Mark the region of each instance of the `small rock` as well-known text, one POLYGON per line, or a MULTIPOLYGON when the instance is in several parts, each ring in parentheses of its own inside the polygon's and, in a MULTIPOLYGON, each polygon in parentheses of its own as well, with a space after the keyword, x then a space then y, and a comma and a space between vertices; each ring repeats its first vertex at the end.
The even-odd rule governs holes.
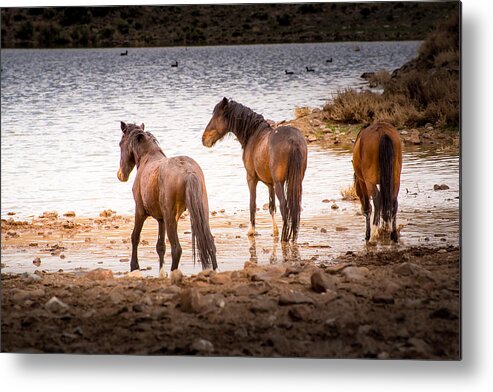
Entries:
POLYGON ((274 311, 277 305, 277 304, 274 300, 270 299, 260 299, 252 304, 250 308, 250 310, 254 313, 264 313, 274 311))
POLYGON ((41 264, 41 259, 39 257, 35 257, 37 258, 34 258, 33 263, 36 267, 39 267, 41 264))
POLYGON ((342 273, 348 281, 359 281, 363 280, 367 277, 369 273, 369 269, 365 267, 356 267, 350 266, 342 270, 342 273))
POLYGON ((322 272, 319 270, 312 274, 310 279, 311 281, 311 286, 312 290, 318 293, 322 293, 327 291, 328 289, 335 290, 335 278, 322 272))
POLYGON ((335 204, 334 202, 331 206, 331 209, 335 210, 340 208, 339 207, 336 203, 335 204))
POLYGON ((143 277, 142 272, 138 269, 137 269, 130 272, 126 275, 126 277, 131 278, 141 278, 143 277))
POLYGON ((68 217, 75 217, 76 215, 74 211, 68 211, 64 213, 63 216, 68 217))
POLYGON ((336 226, 335 229, 337 232, 345 231, 349 230, 348 228, 344 227, 336 226))
POLYGON ((327 233, 327 229, 323 228, 321 228, 320 231, 322 233, 327 233))
POLYGON ((213 284, 220 285, 224 285, 230 282, 231 281, 231 277, 229 273, 217 273, 213 275, 212 275, 210 279, 210 282, 213 284))
POLYGON ((380 294, 376 294, 372 297, 372 301, 375 303, 380 304, 394 304, 395 301, 394 300, 393 296, 388 293, 382 293, 380 294))
POLYGON ((45 307, 47 310, 53 313, 60 313, 67 310, 69 306, 55 296, 53 296, 50 300, 46 302, 45 307))
POLYGON ((417 129, 413 129, 411 132, 410 139, 411 143, 418 145, 422 143, 420 136, 420 134, 418 130, 417 129))
POLYGON ((57 219, 58 217, 58 212, 56 211, 46 211, 39 217, 42 218, 57 219))
POLYGON ((290 309, 288 313, 290 317, 293 321, 307 321, 310 317, 312 311, 310 307, 306 305, 297 305, 299 306, 294 306, 290 309))
POLYGON ((109 297, 113 304, 117 304, 121 303, 124 299, 124 296, 122 290, 118 288, 119 289, 114 289, 110 292, 109 297))
POLYGON ((142 246, 145 246, 149 245, 149 241, 145 240, 142 240, 141 243, 142 246))
POLYGON ((203 339, 197 339, 191 344, 190 349, 190 350, 198 353, 209 354, 213 352, 214 350, 214 346, 210 341, 203 339))
POLYGON ((328 199, 323 199, 322 202, 325 203, 330 203, 330 200, 328 199))
POLYGON ((28 246, 33 247, 37 247, 38 245, 38 243, 34 242, 28 244, 30 245, 28 246))
POLYGON ((108 210, 103 210, 99 215, 100 217, 104 217, 107 218, 112 216, 112 215, 116 212, 110 209, 106 209, 108 210))
POLYGON ((172 271, 170 275, 171 284, 175 285, 179 285, 182 283, 183 279, 183 273, 178 269, 176 269, 172 271))
POLYGON ((442 307, 435 311, 430 314, 430 318, 437 318, 449 320, 453 320, 458 318, 458 316, 450 311, 448 308, 447 308, 442 307))
POLYGON ((27 290, 20 289, 16 289, 12 291, 12 298, 14 302, 22 302, 26 300, 27 299, 36 299, 41 297, 45 295, 45 291, 43 289, 27 290))
POLYGON ((130 262, 129 261, 129 259, 127 258, 123 258, 119 259, 119 262, 126 263, 130 262))
POLYGON ((294 291, 290 290, 281 294, 279 297, 279 304, 282 305, 286 305, 301 304, 305 303, 312 304, 314 303, 313 299, 298 291, 294 291))
POLYGON ((103 280, 112 279, 113 277, 113 272, 108 269, 99 268, 91 270, 84 275, 87 279, 94 280, 103 280))
POLYGON ((11 211, 6 214, 10 216, 16 215, 16 213, 11 211))
POLYGON ((198 313, 202 311, 206 306, 206 302, 202 295, 194 288, 189 288, 182 291, 180 297, 180 308, 183 312, 192 313, 198 313))
POLYGON ((433 191, 445 190, 449 189, 449 186, 445 184, 440 184, 442 185, 436 184, 435 184, 433 189, 435 190, 433 191))
POLYGON ((38 282, 43 280, 43 279, 40 275, 33 273, 26 273, 22 275, 25 277, 27 281, 32 282, 38 282))

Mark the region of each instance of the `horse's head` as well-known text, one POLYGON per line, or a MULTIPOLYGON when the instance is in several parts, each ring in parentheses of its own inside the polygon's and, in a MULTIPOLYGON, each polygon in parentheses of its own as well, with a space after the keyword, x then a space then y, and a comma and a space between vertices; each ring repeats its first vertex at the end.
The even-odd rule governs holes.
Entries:
MULTIPOLYGON (((139 126, 132 124, 128 124, 121 122, 122 137, 120 143, 119 142, 121 152, 120 165, 117 176, 120 181, 125 182, 127 181, 131 172, 136 164, 134 149, 134 146, 132 142, 133 134, 135 130, 144 130, 144 123, 139 126)), ((143 132, 137 134, 137 139, 140 135, 144 136, 143 132)))
POLYGON ((229 102, 227 98, 223 98, 214 108, 212 117, 207 126, 203 134, 202 138, 202 142, 204 146, 208 147, 212 147, 216 142, 224 137, 228 131, 228 123, 227 119, 225 115, 229 102))

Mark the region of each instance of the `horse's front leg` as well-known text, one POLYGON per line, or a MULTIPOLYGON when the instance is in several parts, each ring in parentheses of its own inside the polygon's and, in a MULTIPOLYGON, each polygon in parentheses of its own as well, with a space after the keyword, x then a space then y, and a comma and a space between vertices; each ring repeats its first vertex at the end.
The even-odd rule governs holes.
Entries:
POLYGON ((278 227, 275 218, 276 207, 275 202, 275 195, 274 186, 272 185, 268 185, 269 193, 269 211, 271 215, 272 219, 273 235, 274 237, 278 237, 279 233, 278 227))
POLYGON ((255 229, 255 225, 256 203, 256 189, 258 181, 258 180, 255 176, 247 175, 247 180, 250 193, 250 227, 248 231, 248 236, 254 236, 256 232, 255 229))
POLYGON ((139 269, 139 265, 138 261, 137 250, 140 240, 140 235, 142 228, 147 216, 144 212, 137 208, 136 207, 135 215, 134 228, 131 235, 132 249, 132 254, 130 264, 130 269, 131 271, 139 269))

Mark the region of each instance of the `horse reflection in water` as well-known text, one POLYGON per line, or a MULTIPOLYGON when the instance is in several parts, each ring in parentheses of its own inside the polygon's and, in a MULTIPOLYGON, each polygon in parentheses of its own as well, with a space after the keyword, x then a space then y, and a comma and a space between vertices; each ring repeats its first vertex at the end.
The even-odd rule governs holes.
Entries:
MULTIPOLYGON (((298 245, 295 243, 281 242, 281 246, 282 262, 299 262, 301 259, 298 245)), ((277 254, 279 245, 277 241, 273 240, 272 243, 272 248, 264 247, 261 248, 261 252, 264 254, 270 253, 269 260, 269 264, 277 264, 279 260, 277 254)), ((249 249, 251 262, 258 263, 258 251, 255 236, 251 236, 253 237, 249 237, 250 245, 249 249)))

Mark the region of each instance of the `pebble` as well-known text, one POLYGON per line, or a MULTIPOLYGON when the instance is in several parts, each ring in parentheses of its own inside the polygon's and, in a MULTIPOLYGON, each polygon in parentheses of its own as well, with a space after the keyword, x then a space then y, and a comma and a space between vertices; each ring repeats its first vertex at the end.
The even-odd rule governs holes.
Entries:
POLYGON ((214 346, 210 341, 203 339, 197 339, 191 344, 190 349, 191 350, 200 353, 209 354, 213 352, 214 350, 214 346))
POLYGON ((305 321, 309 320, 311 315, 312 311, 310 307, 306 305, 296 305, 298 306, 293 306, 289 311, 288 313, 290 317, 293 321, 305 321))
POLYGON ((14 302, 22 302, 27 299, 34 299, 39 298, 45 295, 45 291, 43 289, 27 290, 20 289, 16 289, 13 293, 12 298, 14 302))
POLYGON ((310 279, 311 285, 312 290, 318 293, 322 293, 327 291, 328 289, 335 290, 335 283, 336 279, 332 276, 326 274, 318 270, 312 274, 310 279))
POLYGON ((367 277, 369 273, 369 269, 365 267, 357 267, 349 266, 342 270, 342 273, 348 281, 359 281, 363 280, 367 277))
POLYGON ((327 233, 327 229, 323 228, 321 228, 320 231, 322 233, 327 233))
POLYGON ((182 291, 180 295, 180 308, 183 312, 192 313, 198 313, 202 311, 206 306, 206 302, 204 298, 196 289, 192 288, 187 289, 182 291))
POLYGON ((143 278, 142 272, 138 269, 137 269, 130 272, 126 275, 126 277, 131 278, 143 278))
POLYGON ((41 264, 41 259, 39 257, 35 257, 37 258, 34 258, 33 263, 36 267, 39 267, 41 264))
POLYGON ((70 307, 69 306, 55 296, 53 296, 50 300, 46 302, 45 307, 47 310, 53 313, 59 313, 68 309, 70 307))
POLYGON ((331 206, 331 209, 336 210, 334 209, 339 209, 339 206, 335 203, 334 202, 331 206))
POLYGON ((75 217, 76 215, 74 211, 68 211, 64 213, 63 216, 68 217, 75 217))
POLYGON ((113 272, 108 269, 99 268, 91 270, 84 275, 87 279, 94 280, 103 280, 112 279, 113 277, 113 272))
POLYGON ((440 184, 442 185, 436 184, 435 184, 433 188, 435 190, 433 191, 445 190, 449 189, 449 186, 445 184, 440 184))
POLYGON ((280 294, 279 299, 279 305, 286 305, 301 304, 305 303, 312 304, 314 303, 313 299, 298 291, 295 291, 291 290, 280 294))
POLYGON ((231 277, 229 273, 217 273, 213 275, 212 275, 210 279, 210 282, 213 284, 220 285, 224 285, 230 282, 231 281, 231 277))
POLYGON ((122 258, 118 261, 124 263, 128 263, 129 261, 129 259, 127 258, 122 258))

